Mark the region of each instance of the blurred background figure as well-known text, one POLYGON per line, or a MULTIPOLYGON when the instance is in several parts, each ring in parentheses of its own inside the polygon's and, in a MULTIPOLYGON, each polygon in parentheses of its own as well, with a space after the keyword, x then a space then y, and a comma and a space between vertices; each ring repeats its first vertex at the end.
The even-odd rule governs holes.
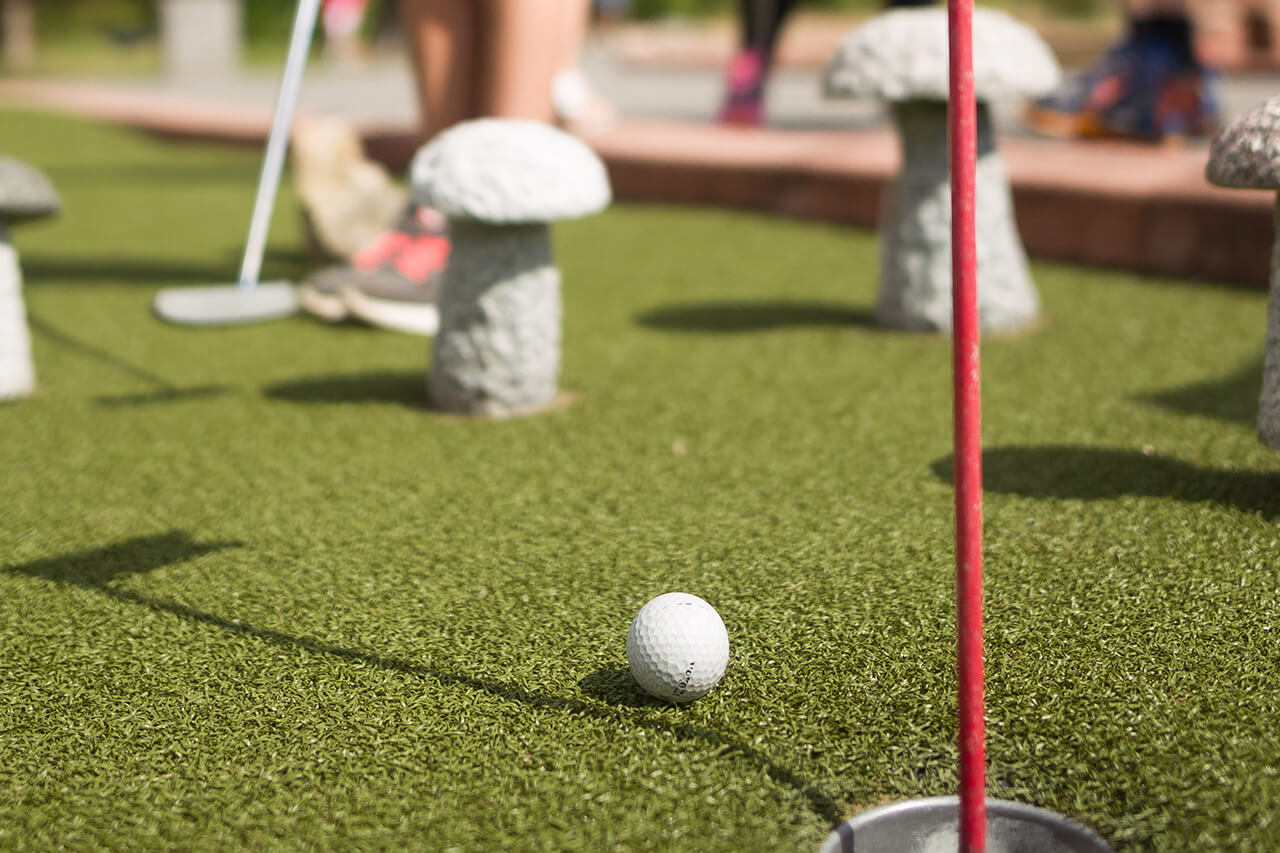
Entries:
MULTIPOLYGON (((591 0, 400 0, 403 30, 413 67, 425 142, 456 123, 483 117, 521 118, 557 124, 572 132, 589 135, 608 128, 614 118, 611 108, 592 89, 577 65, 591 15, 591 0)), ((434 334, 440 277, 447 264, 450 247, 445 218, 432 209, 410 204, 396 220, 378 224, 375 235, 352 252, 345 245, 331 254, 348 256, 350 261, 318 271, 301 284, 298 295, 305 310, 331 323, 353 317, 377 326, 418 334, 434 334)), ((295 139, 295 174, 334 174, 333 164, 341 165, 342 173, 363 178, 326 185, 327 205, 345 204, 348 210, 378 211, 382 203, 351 198, 379 184, 365 169, 351 168, 350 139, 330 127, 301 128, 295 139)), ((320 196, 315 193, 309 210, 306 190, 299 188, 311 227, 336 218, 318 209, 320 196)), ((392 195, 380 187, 374 191, 383 199, 392 195)), ((354 223, 348 224, 350 232, 362 230, 354 223)))
POLYGON ((367 0, 324 0, 321 19, 323 28, 325 49, 328 58, 339 64, 353 64, 361 59, 363 52, 360 34, 366 10, 367 0))
POLYGON ((403 29, 414 64, 426 140, 459 121, 488 116, 554 121, 567 125, 585 119, 590 108, 602 109, 577 66, 590 18, 591 0, 418 0, 402 0, 403 29))
POLYGON ((1161 141, 1213 135, 1220 124, 1219 74, 1197 57, 1195 24, 1184 0, 1126 0, 1126 28, 1123 36, 1095 65, 1068 77, 1057 91, 1037 101, 1027 114, 1030 125, 1044 134, 1065 137, 1094 138, 1117 137, 1161 141))
POLYGON ((795 0, 739 0, 739 16, 740 48, 730 61, 727 69, 724 99, 717 118, 721 124, 752 126, 764 123, 763 103, 765 87, 772 67, 778 39, 785 21, 795 6, 795 0))
POLYGON ((36 46, 34 0, 0 0, 0 54, 4 71, 11 73, 25 73, 31 70, 34 64, 36 46))
MULTIPOLYGON (((786 21, 796 6, 796 0, 739 0, 738 15, 740 46, 730 61, 726 73, 725 94, 717 117, 721 124, 740 126, 756 126, 764 123, 764 100, 766 85, 773 67, 778 41, 786 21)), ((885 8, 930 5, 940 0, 885 0, 885 8)))

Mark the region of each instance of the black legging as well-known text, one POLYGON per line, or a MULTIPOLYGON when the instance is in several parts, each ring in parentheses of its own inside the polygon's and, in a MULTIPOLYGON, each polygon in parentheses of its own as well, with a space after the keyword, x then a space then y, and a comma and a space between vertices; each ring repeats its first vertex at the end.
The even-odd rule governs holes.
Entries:
POLYGON ((740 0, 740 19, 743 50, 759 51, 763 56, 771 57, 784 20, 796 4, 796 0, 740 0))
POLYGON ((1140 41, 1157 41, 1165 43, 1178 54, 1179 60, 1189 66, 1197 65, 1194 48, 1193 28, 1189 16, 1166 13, 1144 18, 1130 18, 1128 22, 1131 37, 1140 41))
MULTIPOLYGON (((797 0, 740 0, 740 19, 742 31, 742 49, 760 52, 764 57, 771 57, 784 21, 796 5, 797 0)), ((885 0, 884 4, 885 8, 931 5, 939 0, 885 0)))

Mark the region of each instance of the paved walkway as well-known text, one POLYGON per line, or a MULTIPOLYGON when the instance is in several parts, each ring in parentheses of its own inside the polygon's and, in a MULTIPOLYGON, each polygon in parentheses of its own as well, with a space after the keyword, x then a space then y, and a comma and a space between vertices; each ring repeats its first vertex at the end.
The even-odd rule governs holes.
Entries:
MULTIPOLYGON (((731 48, 731 36, 683 31, 628 30, 595 36, 585 52, 584 68, 602 94, 614 103, 623 119, 614 130, 591 140, 608 164, 619 198, 732 205, 874 227, 880 193, 897 168, 897 146, 882 109, 873 103, 831 102, 821 98, 820 67, 838 34, 828 27, 791 42, 769 91, 770 128, 746 131, 718 128, 710 123, 720 93, 723 58, 731 48)), ((1220 190, 1208 186, 1203 178, 1204 143, 1176 149, 1108 143, 1065 143, 1032 138, 1019 123, 1017 105, 1003 104, 995 109, 1024 239, 1033 255, 1181 276, 1209 278, 1260 285, 1267 281, 1272 235, 1270 194, 1220 190)), ((279 72, 263 71, 192 78, 0 79, 0 105, 34 105, 123 122, 165 134, 261 143, 268 128, 279 72)), ((314 63, 299 94, 301 112, 345 115, 362 128, 372 156, 402 168, 414 150, 415 99, 406 61, 394 54, 375 57, 357 68, 341 68, 314 63)), ((1224 81, 1224 111, 1229 119, 1280 91, 1280 75, 1232 75, 1224 81)))
MULTIPOLYGON (((49 79, 0 78, 0 105, 27 102, 56 106, 65 104, 107 117, 120 113, 165 112, 155 107, 173 107, 182 120, 197 111, 216 119, 220 112, 233 123, 269 117, 279 82, 277 71, 260 71, 178 78, 159 76, 106 78, 80 77, 49 79)), ((599 91, 614 103, 623 117, 705 122, 713 117, 722 88, 722 66, 712 60, 723 52, 690 36, 676 37, 667 49, 656 46, 646 53, 639 39, 596 37, 585 52, 584 68, 599 91)), ((416 100, 408 63, 399 55, 385 52, 356 67, 344 68, 317 62, 308 70, 300 93, 299 108, 304 112, 343 115, 370 129, 409 128, 416 120, 416 100)), ((781 128, 846 129, 883 125, 883 111, 874 103, 826 100, 822 95, 816 54, 806 63, 803 56, 781 66, 772 78, 767 103, 770 125, 781 128)), ((1224 115, 1230 119, 1280 91, 1280 74, 1236 74, 1223 80, 1224 115)), ((1015 105, 1001 104, 996 111, 1002 131, 1021 133, 1015 105)))

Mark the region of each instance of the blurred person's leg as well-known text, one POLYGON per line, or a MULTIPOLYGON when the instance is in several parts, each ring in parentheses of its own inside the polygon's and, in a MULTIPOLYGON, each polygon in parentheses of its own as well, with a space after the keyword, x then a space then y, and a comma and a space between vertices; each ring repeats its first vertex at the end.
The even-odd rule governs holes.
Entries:
POLYGON ((484 57, 478 47, 483 29, 486 0, 401 0, 404 35, 412 63, 419 100, 423 137, 428 140, 452 124, 483 114, 484 84, 482 77, 484 57))
MULTIPOLYGON (((764 121, 763 106, 765 89, 773 64, 778 42, 783 26, 795 6, 795 0, 739 0, 740 47, 728 65, 726 72, 725 94, 718 114, 718 121, 724 124, 750 126, 760 124, 764 121)), ((932 5, 940 0, 887 0, 882 4, 887 8, 932 5)))
POLYGON ((611 104, 595 90, 580 67, 591 20, 592 0, 551 0, 559 5, 557 12, 561 17, 557 44, 558 66, 552 82, 551 97, 553 113, 557 123, 567 130, 585 136, 593 135, 609 129, 616 123, 616 113, 611 104))
POLYGON ((724 124, 749 126, 762 124, 764 91, 772 66, 777 43, 784 23, 795 4, 794 0, 739 0, 740 43, 726 70, 725 94, 718 115, 718 121, 724 124))
POLYGON ((360 39, 360 32, 366 12, 367 0, 325 0, 321 19, 325 37, 324 46, 327 57, 340 64, 355 64, 362 58, 363 48, 360 39))
POLYGON ((551 103, 552 82, 563 61, 561 54, 564 17, 561 13, 562 0, 485 0, 485 30, 481 36, 482 74, 483 86, 479 101, 482 115, 550 121, 554 118, 551 103))

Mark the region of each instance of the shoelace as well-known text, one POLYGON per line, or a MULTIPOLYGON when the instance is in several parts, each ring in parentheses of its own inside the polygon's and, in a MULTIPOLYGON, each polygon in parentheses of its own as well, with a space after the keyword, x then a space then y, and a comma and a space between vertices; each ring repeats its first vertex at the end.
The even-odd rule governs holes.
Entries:
POLYGON ((415 237, 395 256, 393 264, 396 271, 410 281, 415 283, 424 284, 434 275, 446 267, 450 250, 450 242, 448 238, 438 234, 427 234, 415 237))

